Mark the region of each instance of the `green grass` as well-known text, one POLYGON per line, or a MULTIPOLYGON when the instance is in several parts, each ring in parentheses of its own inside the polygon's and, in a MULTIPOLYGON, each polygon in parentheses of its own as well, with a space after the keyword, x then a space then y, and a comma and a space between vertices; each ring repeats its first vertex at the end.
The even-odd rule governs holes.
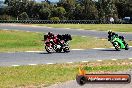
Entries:
POLYGON ((32 50, 41 49, 42 47, 42 41, 41 41, 43 37, 42 34, 38 33, 29 32, 19 31, 11 31, 13 30, 8 31, 0 30, 0 51, 17 51, 32 50))
MULTIPOLYGON (((91 37, 87 37, 73 36, 73 39, 70 44, 72 49, 73 48, 76 49, 74 48, 81 49, 85 49, 98 48, 108 48, 113 47, 111 43, 106 39, 102 39, 91 37)), ((130 47, 132 45, 132 41, 130 41, 126 40, 126 41, 129 45, 130 47)))
POLYGON ((66 28, 81 29, 90 30, 105 31, 112 30, 118 32, 132 32, 132 25, 130 24, 35 24, 33 25, 40 26, 45 26, 59 28, 66 28))
MULTIPOLYGON (((34 50, 35 51, 37 50, 42 51, 44 47, 43 42, 40 40, 43 40, 43 34, 41 33, 30 32, 20 31, 13 31, 9 30, 11 31, 0 30, 0 52, 7 52, 22 51, 30 51, 34 50)), ((106 40, 108 39, 104 40, 92 37, 85 37, 77 36, 73 36, 73 40, 70 43, 71 50, 72 49, 84 49, 99 48, 105 48, 112 47, 111 43, 106 40)), ((128 41, 129 45, 132 45, 132 41, 128 41)))
POLYGON ((0 67, 0 88, 9 88, 22 87, 26 88, 31 87, 29 88, 36 87, 38 88, 48 86, 57 83, 64 82, 70 80, 75 80, 75 77, 78 73, 78 67, 82 64, 82 65, 87 72, 88 73, 104 73, 120 71, 125 71, 129 69, 132 69, 132 60, 131 60, 125 59, 127 60, 123 60, 113 61, 109 60, 101 62, 95 62, 81 63, 65 64, 46 65, 29 66, 11 67, 0 67))
POLYGON ((70 44, 71 46, 71 48, 84 49, 97 48, 106 48, 111 47, 111 43, 106 40, 104 40, 92 37, 83 37, 77 36, 73 36, 73 39, 70 44))

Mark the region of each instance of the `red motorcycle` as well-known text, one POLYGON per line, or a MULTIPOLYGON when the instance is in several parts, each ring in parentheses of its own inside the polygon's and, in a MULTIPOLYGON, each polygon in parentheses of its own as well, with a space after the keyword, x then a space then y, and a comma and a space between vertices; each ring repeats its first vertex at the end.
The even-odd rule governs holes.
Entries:
POLYGON ((66 35, 57 35, 55 38, 51 39, 53 38, 49 39, 48 40, 47 35, 44 35, 44 37, 45 49, 48 53, 57 52, 63 52, 61 51, 66 52, 70 52, 69 42, 67 41, 71 40, 71 36, 64 34, 66 35))

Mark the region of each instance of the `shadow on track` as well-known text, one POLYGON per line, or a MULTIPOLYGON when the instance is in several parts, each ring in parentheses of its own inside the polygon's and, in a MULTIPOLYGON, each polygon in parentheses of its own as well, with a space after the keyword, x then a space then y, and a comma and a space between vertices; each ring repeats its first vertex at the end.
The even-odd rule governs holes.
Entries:
POLYGON ((42 52, 40 53, 36 53, 39 54, 51 54, 53 53, 42 52))
POLYGON ((98 50, 101 51, 120 51, 124 50, 127 51, 131 51, 132 50, 132 46, 131 48, 130 46, 128 50, 123 49, 117 50, 113 49, 115 48, 111 49, 113 48, 108 49, 98 50))
POLYGON ((64 53, 66 52, 58 52, 60 53, 56 52, 49 53, 47 52, 42 52, 37 54, 55 54, 64 53))
POLYGON ((107 49, 103 50, 99 50, 102 51, 116 51, 118 50, 110 49, 107 49))

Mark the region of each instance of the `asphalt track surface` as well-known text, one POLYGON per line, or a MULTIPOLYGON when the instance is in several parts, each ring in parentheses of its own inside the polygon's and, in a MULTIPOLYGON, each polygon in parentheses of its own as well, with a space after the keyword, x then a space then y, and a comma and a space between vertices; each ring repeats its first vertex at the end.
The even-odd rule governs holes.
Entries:
MULTIPOLYGON (((100 49, 96 48, 98 49, 82 50, 71 50, 71 52, 69 53, 56 53, 48 54, 48 53, 44 51, 36 52, 24 52, 0 53, 0 66, 10 66, 25 65, 29 65, 46 64, 65 63, 80 62, 82 62, 94 60, 98 60, 115 59, 125 59, 132 58, 132 48, 131 48, 128 50, 115 51, 115 49, 111 48, 106 49, 98 48, 100 49)), ((90 36, 98 37, 102 38, 106 38, 107 37, 107 33, 105 32, 94 31, 80 30, 71 29, 55 28, 50 28, 39 26, 40 27, 34 26, 14 24, 0 24, 0 29, 16 30, 20 30, 36 32, 46 32, 51 31, 55 33, 66 34, 64 33, 69 33, 73 35, 90 36)), ((123 34, 125 36, 126 36, 127 39, 132 40, 132 34, 130 33, 120 33, 123 34)))
POLYGON ((125 58, 127 59, 132 57, 132 49, 131 47, 128 51, 124 50, 118 51, 113 50, 115 49, 99 49, 83 50, 71 50, 71 52, 69 53, 55 53, 49 54, 46 52, 41 51, 39 52, 24 52, 8 53, 0 53, 0 66, 5 66, 20 65, 24 65, 41 64, 47 64, 64 63, 81 62, 96 60, 101 61, 99 60, 114 59, 125 59, 125 58))

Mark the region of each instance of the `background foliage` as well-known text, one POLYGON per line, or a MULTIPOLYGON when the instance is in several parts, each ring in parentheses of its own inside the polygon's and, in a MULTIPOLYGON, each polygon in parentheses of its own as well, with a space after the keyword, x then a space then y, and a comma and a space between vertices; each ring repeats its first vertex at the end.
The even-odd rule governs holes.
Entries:
POLYGON ((7 4, 7 6, 3 8, 0 8, 0 15, 3 16, 4 14, 6 18, 7 16, 6 20, 9 19, 9 15, 11 20, 11 18, 14 18, 21 20, 22 19, 27 19, 44 20, 56 20, 56 16, 57 18, 57 20, 101 20, 107 20, 111 17, 112 17, 116 20, 123 19, 121 18, 128 17, 132 17, 132 0, 59 0, 59 2, 55 3, 51 3, 51 2, 47 0, 41 3, 35 2, 36 1, 26 0, 5 0, 5 2, 3 3, 7 4), (19 19, 19 18, 21 15, 21 18, 19 19), (25 18, 24 17, 25 15, 25 18))

